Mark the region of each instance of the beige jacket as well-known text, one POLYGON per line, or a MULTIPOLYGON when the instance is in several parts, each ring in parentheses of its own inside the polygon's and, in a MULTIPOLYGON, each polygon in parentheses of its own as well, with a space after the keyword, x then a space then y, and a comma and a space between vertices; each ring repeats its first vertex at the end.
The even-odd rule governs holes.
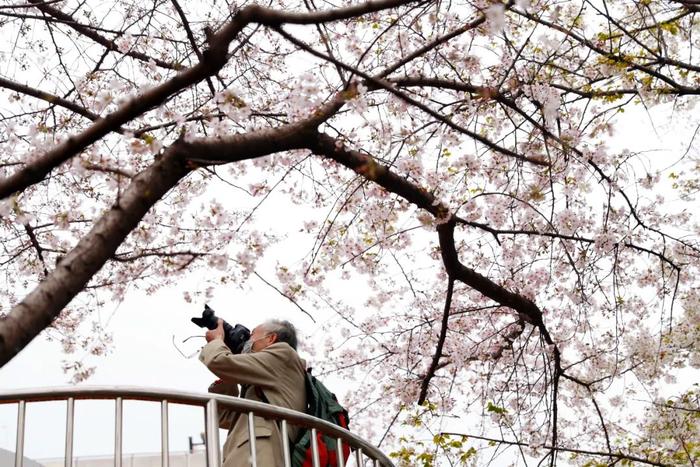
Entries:
MULTIPOLYGON (((261 351, 247 354, 233 354, 223 341, 219 339, 208 343, 203 347, 199 359, 223 382, 210 386, 209 391, 239 397, 239 385, 248 385, 242 397, 252 400, 260 401, 254 386, 261 388, 270 404, 303 412, 306 406, 305 393, 305 364, 287 343, 274 343, 261 351)), ((251 467, 249 450, 247 416, 242 416, 230 410, 219 407, 219 423, 221 428, 230 430, 223 449, 223 467, 251 467)), ((271 420, 255 416, 256 449, 257 467, 278 467, 283 465, 282 439, 278 424, 271 420)), ((297 430, 290 425, 289 439, 296 439, 297 430)))

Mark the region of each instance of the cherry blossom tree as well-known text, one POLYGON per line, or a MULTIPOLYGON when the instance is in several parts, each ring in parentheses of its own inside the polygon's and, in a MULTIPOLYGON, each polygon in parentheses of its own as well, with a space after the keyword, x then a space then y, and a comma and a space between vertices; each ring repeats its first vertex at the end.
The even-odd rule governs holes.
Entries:
MULTIPOLYGON (((42 331, 50 329, 69 353, 79 347, 99 356, 109 345, 109 329, 81 327, 96 307, 121 297, 134 285, 152 291, 204 270, 214 284, 241 284, 255 275, 303 310, 325 310, 333 314, 325 368, 362 383, 350 401, 357 425, 378 443, 388 443, 400 465, 557 465, 696 465, 700 456, 698 387, 683 380, 700 366, 700 246, 693 202, 700 186, 695 105, 700 94, 698 0, 468 1, 453 2, 381 0, 363 2, 271 1, 265 5, 217 0, 89 3, 70 0, 29 0, 0 5, 1 63, 0 257, 5 278, 0 319, 0 363, 6 363, 42 331), (269 246, 293 227, 285 221, 274 232, 255 223, 259 212, 277 193, 306 216, 298 224, 313 244, 301 263, 278 264, 276 278, 264 278, 257 269, 269 246), (624 149, 620 117, 637 112, 655 123, 668 108, 691 136, 677 152, 649 153, 624 149), (363 298, 361 308, 346 302, 338 284, 352 284, 363 298)), ((69 364, 77 379, 89 377, 91 369, 69 364)))

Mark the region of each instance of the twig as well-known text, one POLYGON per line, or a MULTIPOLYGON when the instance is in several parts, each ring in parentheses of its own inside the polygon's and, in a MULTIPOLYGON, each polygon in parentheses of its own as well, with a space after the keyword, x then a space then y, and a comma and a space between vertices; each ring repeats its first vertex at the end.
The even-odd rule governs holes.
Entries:
POLYGON ((252 273, 257 277, 263 282, 274 290, 282 296, 294 304, 301 311, 305 314, 315 323, 316 321, 311 314, 302 307, 299 304, 294 298, 285 293, 265 279, 260 275, 256 272, 252 273))

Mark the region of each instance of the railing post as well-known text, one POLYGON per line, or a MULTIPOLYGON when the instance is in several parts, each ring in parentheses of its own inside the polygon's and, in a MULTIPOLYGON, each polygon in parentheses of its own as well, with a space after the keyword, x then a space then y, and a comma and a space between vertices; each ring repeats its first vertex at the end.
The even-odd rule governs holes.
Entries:
POLYGON ((161 403, 161 467, 169 467, 169 456, 168 417, 168 400, 162 400, 161 403))
POLYGON ((217 400, 212 398, 207 402, 205 418, 205 435, 207 463, 207 467, 221 467, 219 443, 219 426, 217 400))
POLYGON ((24 400, 20 400, 18 404, 17 432, 16 437, 15 466, 16 467, 23 467, 24 451, 25 418, 26 412, 26 404, 24 400))
POLYGON ((313 467, 320 467, 319 450, 317 440, 317 430, 314 428, 312 428, 311 433, 312 460, 313 467))
POLYGON ((74 424, 74 398, 70 397, 67 400, 66 428, 65 439, 65 456, 64 454, 65 467, 72 467, 73 463, 73 446, 74 424))
POLYGON ((363 449, 359 448, 355 451, 356 457, 356 461, 357 467, 361 467, 362 465, 362 450, 363 449))
POLYGON ((122 467, 122 444, 123 418, 122 397, 116 397, 115 402, 115 427, 114 450, 114 467, 122 467))
POLYGON ((291 467, 290 450, 288 434, 288 425, 286 420, 283 418, 281 423, 282 433, 281 434, 283 443, 284 467, 291 467))
POLYGON ((345 467, 345 460, 343 454, 343 447, 342 440, 339 436, 336 440, 337 465, 339 467, 345 467))
POLYGON ((249 411, 248 416, 248 427, 249 439, 250 457, 250 461, 251 467, 257 467, 256 445, 256 441, 254 419, 254 413, 249 411))

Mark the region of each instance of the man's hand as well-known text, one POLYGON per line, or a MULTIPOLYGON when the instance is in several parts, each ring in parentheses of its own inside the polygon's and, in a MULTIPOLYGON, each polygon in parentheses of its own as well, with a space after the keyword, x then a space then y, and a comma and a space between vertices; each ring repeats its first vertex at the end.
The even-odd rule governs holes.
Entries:
POLYGON ((212 383, 211 384, 208 389, 208 392, 212 392, 216 393, 218 388, 223 384, 223 380, 222 379, 218 379, 212 383))
POLYGON ((223 319, 218 319, 218 325, 216 329, 207 331, 205 335, 206 341, 210 342, 214 340, 219 339, 223 340, 224 338, 223 319))

